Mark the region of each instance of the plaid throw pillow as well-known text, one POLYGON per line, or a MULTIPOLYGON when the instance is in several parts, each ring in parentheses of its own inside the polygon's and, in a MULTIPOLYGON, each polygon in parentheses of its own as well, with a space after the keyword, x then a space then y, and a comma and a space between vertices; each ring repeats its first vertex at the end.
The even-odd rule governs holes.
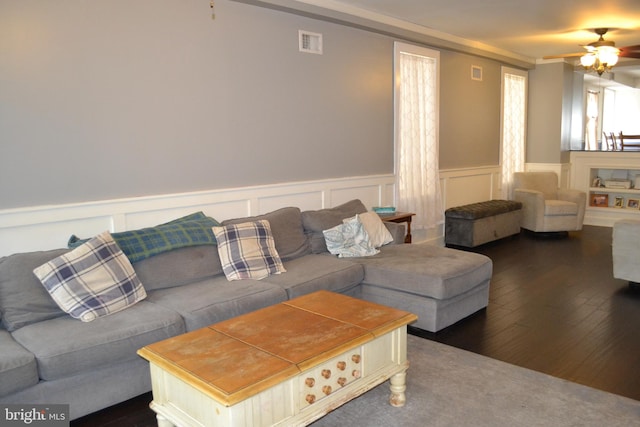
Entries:
POLYGON ((145 298, 146 293, 129 260, 114 241, 109 232, 106 231, 76 248, 34 269, 35 274, 61 309, 75 318, 85 322, 122 310, 145 298))
POLYGON ((211 227, 218 243, 218 250, 224 273, 229 281, 247 279, 253 279, 260 280, 272 274, 279 274, 286 271, 276 249, 269 222, 265 220, 235 224, 218 227, 211 227))

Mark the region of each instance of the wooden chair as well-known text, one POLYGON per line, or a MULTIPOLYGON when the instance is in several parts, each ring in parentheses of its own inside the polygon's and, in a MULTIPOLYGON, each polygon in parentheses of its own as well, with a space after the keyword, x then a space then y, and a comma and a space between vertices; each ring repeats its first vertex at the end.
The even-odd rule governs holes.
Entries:
POLYGON ((614 132, 610 132, 610 135, 612 143, 612 150, 615 151, 619 150, 620 148, 618 145, 616 136, 615 136, 614 132))
POLYGON ((624 152, 625 148, 629 149, 630 148, 635 151, 640 149, 640 135, 624 135, 621 131, 619 135, 620 143, 620 150, 624 152), (624 142, 629 141, 631 142, 624 142))
POLYGON ((603 131, 604 143, 605 144, 602 148, 602 150, 611 151, 616 151, 616 145, 615 136, 613 132, 608 133, 603 131))

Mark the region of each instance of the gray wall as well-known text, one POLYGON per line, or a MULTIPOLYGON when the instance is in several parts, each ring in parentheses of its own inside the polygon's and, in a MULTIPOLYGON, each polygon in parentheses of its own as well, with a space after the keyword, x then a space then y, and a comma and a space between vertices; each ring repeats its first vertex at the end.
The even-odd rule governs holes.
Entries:
MULTIPOLYGON (((536 69, 529 71, 529 91, 528 132, 526 161, 532 163, 569 163, 569 156, 575 131, 572 127, 573 119, 578 120, 582 112, 582 105, 574 99, 574 91, 581 87, 580 76, 575 73, 571 65, 561 62, 536 65, 536 69)), ((574 124, 580 127, 580 122, 574 124)))
MULTIPOLYGON (((0 208, 9 208, 350 176, 393 173, 393 38, 356 29, 225 0, 215 1, 216 18, 212 21, 208 2, 189 0, 34 1, 4 0, 0 3, 0 208), (324 34, 324 55, 298 53, 298 29, 324 34)), ((497 165, 499 149, 499 63, 466 55, 443 52, 442 63, 441 168, 497 165), (469 79, 471 63, 484 65, 485 83, 474 82, 469 79)))
POLYGON ((495 165, 500 163, 500 118, 501 96, 501 65, 495 61, 458 53, 443 51, 441 54, 440 165, 442 169, 495 165), (471 65, 480 66, 483 70, 482 81, 471 80, 471 65))

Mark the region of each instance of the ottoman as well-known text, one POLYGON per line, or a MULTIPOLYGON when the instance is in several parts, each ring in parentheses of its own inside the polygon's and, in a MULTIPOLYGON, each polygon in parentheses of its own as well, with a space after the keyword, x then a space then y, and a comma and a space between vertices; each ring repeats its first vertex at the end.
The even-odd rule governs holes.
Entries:
POLYGON ((492 273, 492 261, 483 255, 465 251, 426 244, 402 244, 383 246, 375 256, 352 259, 362 264, 365 272, 364 279, 358 290, 360 298, 414 313, 419 318, 412 326, 432 332, 436 332, 466 317, 487 306, 489 294, 489 286, 492 273))
POLYGON ((445 244, 466 247, 473 247, 509 236, 520 233, 520 227, 522 203, 509 200, 492 200, 446 209, 445 214, 445 244))

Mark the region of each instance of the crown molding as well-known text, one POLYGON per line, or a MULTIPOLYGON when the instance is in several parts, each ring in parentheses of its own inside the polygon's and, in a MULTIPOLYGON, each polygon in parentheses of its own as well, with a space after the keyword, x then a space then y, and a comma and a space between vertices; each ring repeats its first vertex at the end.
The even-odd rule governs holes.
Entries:
POLYGON ((535 68, 535 59, 501 49, 479 42, 459 37, 385 15, 355 7, 338 1, 330 0, 231 0, 238 2, 267 8, 365 30, 416 43, 478 56, 499 61, 512 66, 528 69, 535 68))

